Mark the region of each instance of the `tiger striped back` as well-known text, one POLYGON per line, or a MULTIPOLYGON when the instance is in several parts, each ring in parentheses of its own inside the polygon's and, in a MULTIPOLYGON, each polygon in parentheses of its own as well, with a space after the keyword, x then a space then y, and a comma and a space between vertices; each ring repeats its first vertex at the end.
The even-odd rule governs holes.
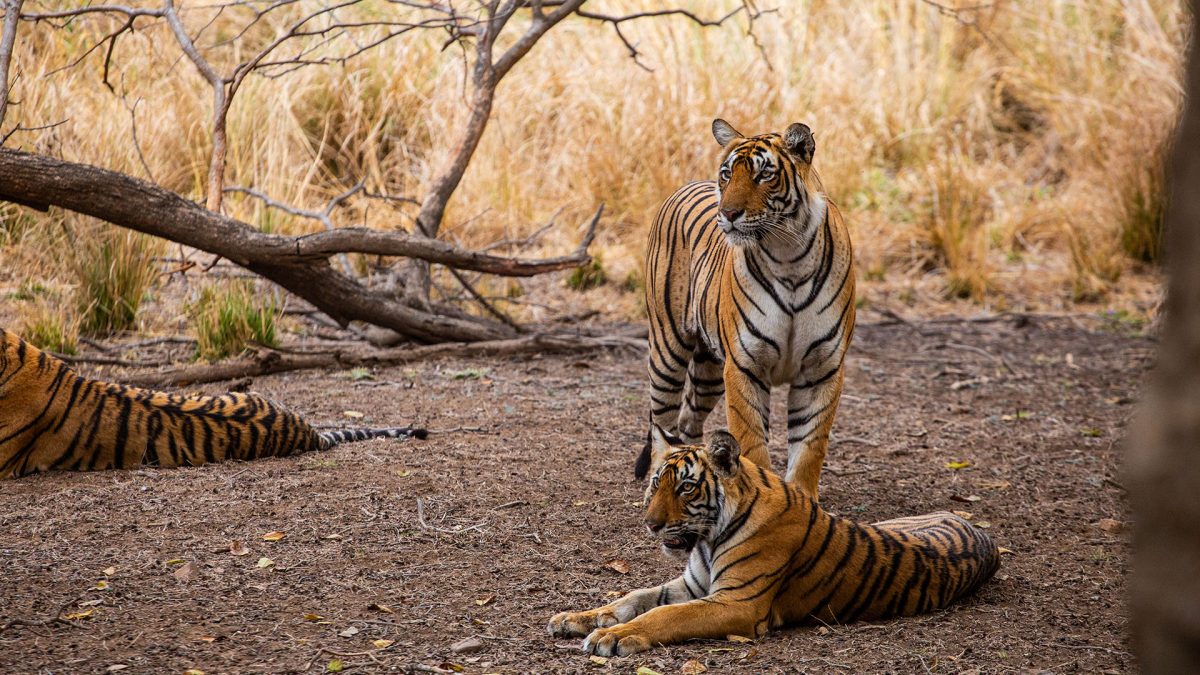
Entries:
MULTIPOLYGON (((842 386, 844 358, 854 327, 854 280, 851 241, 838 209, 826 196, 811 162, 816 146, 809 128, 793 123, 786 132, 745 138, 718 119, 713 133, 726 149, 717 180, 686 184, 663 204, 650 230, 646 258, 646 300, 649 322, 648 372, 651 385, 651 422, 693 443, 702 438, 705 419, 724 394, 729 428, 754 463, 770 468, 767 446, 770 394, 772 386, 788 385, 788 459, 784 477, 814 499, 842 386)), ((649 442, 634 469, 639 478, 648 473, 649 442)))
POLYGON ((186 396, 102 382, 81 377, 62 361, 32 346, 15 334, 0 327, 0 478, 16 477, 40 471, 121 469, 145 465, 172 467, 285 455, 327 449, 342 442, 378 437, 425 437, 425 430, 405 428, 318 432, 296 414, 256 394, 230 393, 218 396, 186 396))
POLYGON ((706 446, 673 445, 657 428, 652 429, 652 451, 657 469, 647 489, 646 525, 660 537, 665 552, 688 558, 683 575, 661 586, 635 591, 609 605, 587 612, 559 614, 550 621, 550 632, 556 635, 588 635, 583 648, 601 655, 623 655, 693 638, 758 637, 779 626, 816 622, 837 623, 917 614, 942 608, 971 593, 993 576, 1000 564, 998 549, 987 534, 956 514, 942 512, 867 525, 831 515, 810 498, 769 471, 742 456, 737 441, 727 432, 716 432, 706 446))

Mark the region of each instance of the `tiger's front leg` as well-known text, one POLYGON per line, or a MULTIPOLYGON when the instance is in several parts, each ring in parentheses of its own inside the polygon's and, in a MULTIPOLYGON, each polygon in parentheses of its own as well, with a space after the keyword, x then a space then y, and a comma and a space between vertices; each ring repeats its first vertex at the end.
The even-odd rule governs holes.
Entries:
POLYGON ((840 366, 835 374, 822 382, 793 384, 789 389, 788 400, 788 456, 787 467, 784 477, 787 482, 815 501, 818 497, 819 478, 825 460, 829 437, 838 406, 843 384, 844 372, 840 366))
POLYGON ((628 622, 609 627, 596 628, 584 641, 584 651, 602 656, 624 656, 648 650, 654 646, 678 643, 689 639, 708 638, 722 639, 731 634, 757 638, 768 629, 766 622, 757 621, 756 617, 761 613, 757 603, 749 601, 721 602, 719 594, 681 604, 657 607, 628 622))
POLYGON ((749 365, 738 363, 746 357, 730 353, 726 359, 723 371, 725 386, 727 421, 730 433, 734 436, 741 448, 741 454, 756 464, 770 470, 771 466, 768 449, 770 387, 764 374, 756 372, 749 365))
POLYGON ((617 625, 633 619, 658 606, 689 600, 694 597, 688 591, 682 576, 660 586, 636 590, 629 593, 614 602, 599 608, 582 612, 563 612, 553 616, 548 625, 548 632, 556 637, 585 636, 597 628, 617 625))

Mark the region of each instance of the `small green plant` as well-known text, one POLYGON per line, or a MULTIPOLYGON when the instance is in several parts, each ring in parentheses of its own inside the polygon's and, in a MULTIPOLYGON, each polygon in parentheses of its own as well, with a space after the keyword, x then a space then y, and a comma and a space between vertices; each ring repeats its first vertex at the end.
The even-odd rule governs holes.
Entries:
POLYGON ((24 322, 18 333, 27 341, 40 349, 61 354, 73 355, 77 353, 77 334, 75 328, 68 323, 61 313, 46 309, 40 309, 24 322))
POLYGON ((1120 335, 1132 336, 1140 334, 1144 331, 1146 324, 1145 318, 1125 309, 1121 308, 1113 310, 1107 310, 1099 314, 1102 324, 1102 329, 1120 335))
POLYGON ((627 274, 621 285, 622 290, 632 293, 641 293, 645 287, 645 282, 641 268, 637 268, 627 274))
POLYGON ((140 234, 106 228, 91 236, 83 237, 76 253, 73 266, 77 283, 75 304, 82 334, 101 335, 131 328, 135 325, 138 310, 157 276, 154 260, 160 247, 159 242, 140 234))
POLYGON ((581 292, 604 285, 607 280, 607 275, 604 269, 599 255, 595 255, 590 262, 574 269, 568 276, 566 280, 566 286, 573 290, 581 292))
POLYGON ((197 299, 189 305, 188 311, 197 339, 197 358, 212 361, 243 353, 252 342, 270 347, 278 346, 276 322, 280 314, 274 300, 264 304, 258 302, 251 282, 240 282, 221 288, 209 286, 202 289, 197 299))
POLYGON ((368 368, 362 367, 356 367, 342 373, 340 376, 355 382, 367 380, 375 380, 376 378, 368 368))
POLYGON ((37 281, 26 279, 21 282, 17 290, 9 293, 7 297, 12 300, 25 301, 32 301, 36 300, 40 297, 49 297, 54 295, 50 289, 43 284, 37 281))

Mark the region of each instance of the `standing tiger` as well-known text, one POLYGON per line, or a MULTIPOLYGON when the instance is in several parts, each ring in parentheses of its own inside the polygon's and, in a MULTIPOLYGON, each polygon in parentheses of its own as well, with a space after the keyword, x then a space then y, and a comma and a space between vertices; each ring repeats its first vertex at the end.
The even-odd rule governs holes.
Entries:
MULTIPOLYGON (((686 442, 697 442, 703 435, 704 420, 724 393, 729 426, 752 462, 770 468, 767 446, 770 391, 773 385, 788 385, 788 459, 784 478, 816 500, 819 477, 843 383, 843 361, 856 321, 851 241, 840 213, 826 195, 812 164, 816 144, 808 125, 792 123, 784 133, 745 137, 719 118, 711 126, 716 139, 726 152, 716 181, 694 182, 680 189, 663 204, 650 231, 646 264, 646 301, 650 325, 648 368, 651 384, 651 422, 680 435, 686 442)), ((634 470, 639 479, 647 475, 650 447, 648 440, 634 470)))
POLYGON ((15 334, 0 327, 0 478, 17 477, 41 471, 121 469, 145 465, 172 467, 210 463, 233 459, 246 460, 328 449, 337 444, 380 437, 399 438, 425 438, 427 431, 410 427, 317 432, 299 416, 256 394, 231 393, 220 396, 183 396, 101 382, 81 377, 62 361, 30 345, 15 334))
POLYGON ((758 637, 779 626, 817 621, 835 623, 910 615, 942 608, 974 591, 999 569, 999 550, 985 533, 957 515, 943 512, 864 525, 826 513, 816 502, 759 465, 742 456, 736 439, 722 430, 711 435, 708 446, 685 445, 652 426, 652 460, 657 469, 647 489, 646 526, 660 536, 665 552, 688 559, 683 575, 663 585, 634 591, 611 604, 590 611, 558 614, 549 621, 549 632, 556 636, 585 636, 584 649, 603 656, 626 655, 693 638, 758 637))

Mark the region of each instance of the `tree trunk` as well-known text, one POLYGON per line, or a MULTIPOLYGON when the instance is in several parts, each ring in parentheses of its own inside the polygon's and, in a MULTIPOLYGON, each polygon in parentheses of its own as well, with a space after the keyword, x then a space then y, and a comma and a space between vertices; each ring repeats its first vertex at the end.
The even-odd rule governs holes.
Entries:
POLYGON ((1133 573, 1131 583, 1134 641, 1143 670, 1148 673, 1200 673, 1200 99, 1200 60, 1194 47, 1189 56, 1186 87, 1189 96, 1176 140, 1169 175, 1169 198, 1165 226, 1165 245, 1169 275, 1164 326, 1157 368, 1151 379, 1130 436, 1127 470, 1135 516, 1133 573))

